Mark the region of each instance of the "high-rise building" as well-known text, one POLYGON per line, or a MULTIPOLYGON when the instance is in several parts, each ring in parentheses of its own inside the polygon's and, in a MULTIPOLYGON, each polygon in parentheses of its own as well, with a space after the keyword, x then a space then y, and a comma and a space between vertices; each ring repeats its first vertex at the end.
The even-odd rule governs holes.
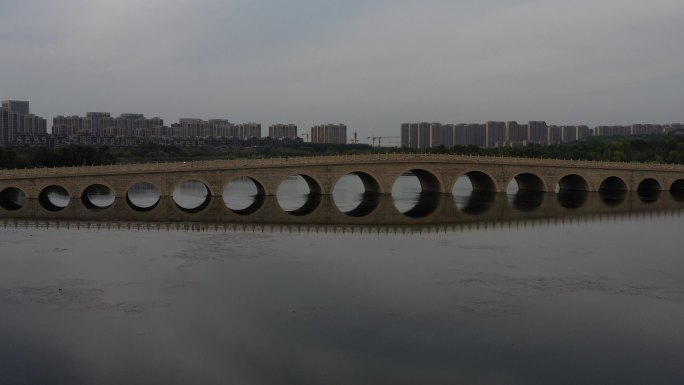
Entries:
POLYGON ((416 149, 420 148, 419 145, 419 124, 417 123, 411 123, 409 127, 409 148, 416 149))
POLYGON ((577 140, 579 140, 592 136, 593 132, 592 131, 588 126, 584 125, 580 125, 578 126, 577 127, 577 140))
POLYGON ((455 144, 454 138, 455 132, 455 125, 453 124, 445 124, 443 127, 443 139, 444 145, 446 148, 450 148, 454 146, 455 144))
POLYGON ((30 113, 29 105, 29 101, 6 100, 2 102, 2 108, 5 108, 12 112, 19 114, 26 115, 30 113))
POLYGON ((8 133, 10 124, 10 116, 11 112, 6 108, 2 107, 0 110, 0 148, 7 147, 9 144, 9 137, 8 133))
POLYGON ((548 134, 547 136, 548 140, 547 144, 550 145, 557 145, 561 143, 562 141, 562 136, 561 138, 562 131, 561 127, 556 125, 550 125, 552 126, 548 126, 548 134))
POLYGON ((521 125, 515 121, 508 121, 506 124, 506 131, 507 141, 508 145, 512 146, 516 146, 525 145, 528 140, 528 131, 526 125, 521 125))
POLYGON ((343 124, 328 124, 324 125, 316 125, 311 128, 311 142, 314 143, 345 144, 346 144, 347 140, 347 126, 343 124))
POLYGON ((444 144, 443 126, 439 123, 431 123, 429 129, 429 138, 428 147, 436 147, 443 146, 444 144))
POLYGON ((90 121, 91 129, 93 135, 98 136, 103 136, 103 124, 102 120, 110 117, 110 113, 106 112, 86 112, 86 118, 90 121))
POLYGON ((486 123, 486 141, 485 139, 486 147, 490 148, 495 147, 503 147, 506 143, 506 122, 496 122, 490 121, 486 123))
POLYGON ((630 127, 630 135, 659 135, 667 132, 667 127, 663 125, 651 124, 632 124, 630 127))
POLYGON ((153 131, 163 126, 163 120, 157 117, 149 119, 145 118, 142 114, 124 114, 118 118, 114 118, 107 112, 88 112, 85 117, 75 116, 64 116, 60 115, 53 118, 52 134, 58 137, 69 137, 83 135, 101 137, 105 136, 112 137, 147 137, 151 136, 153 131))
POLYGON ((275 139, 297 139, 297 125, 293 124, 275 124, 270 126, 269 127, 269 137, 275 139))
POLYGON ((402 123, 401 126, 401 148, 410 148, 410 123, 402 123))
POLYGON ((528 142, 535 144, 545 145, 549 143, 549 131, 546 122, 542 121, 529 121, 528 124, 528 142))
POLYGON ((631 131, 631 127, 618 125, 619 126, 598 126, 593 129, 594 133, 594 136, 624 136, 629 135, 631 131))
POLYGON ((29 105, 28 101, 5 100, 0 108, 0 147, 6 147, 10 145, 15 144, 17 137, 45 136, 47 134, 46 129, 46 120, 30 113, 29 105))

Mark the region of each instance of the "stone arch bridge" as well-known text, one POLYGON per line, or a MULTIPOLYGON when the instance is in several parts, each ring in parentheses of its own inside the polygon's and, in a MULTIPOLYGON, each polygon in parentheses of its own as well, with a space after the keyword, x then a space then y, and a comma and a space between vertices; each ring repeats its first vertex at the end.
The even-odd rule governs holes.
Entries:
POLYGON ((338 156, 206 161, 56 168, 43 168, 0 171, 0 201, 7 202, 9 195, 20 192, 28 199, 40 199, 45 190, 57 186, 67 193, 71 199, 81 199, 89 188, 100 186, 110 189, 117 198, 126 198, 131 187, 142 182, 152 184, 162 197, 171 196, 176 188, 185 181, 195 181, 206 185, 209 197, 220 197, 229 183, 237 178, 250 178, 261 196, 275 195, 281 183, 288 177, 299 175, 305 179, 313 196, 331 194, 337 182, 349 173, 359 176, 367 193, 389 194, 398 177, 411 172, 419 179, 423 192, 450 194, 457 180, 462 177, 469 178, 475 191, 505 192, 510 182, 516 180, 520 190, 545 192, 564 191, 684 191, 684 166, 671 165, 518 158, 428 154, 373 154, 338 156))

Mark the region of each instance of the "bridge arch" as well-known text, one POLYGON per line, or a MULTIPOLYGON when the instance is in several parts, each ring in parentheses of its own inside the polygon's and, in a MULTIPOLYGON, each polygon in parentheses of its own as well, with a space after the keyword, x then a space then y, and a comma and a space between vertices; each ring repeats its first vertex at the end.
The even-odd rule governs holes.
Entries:
POLYGON ((8 211, 14 211, 18 210, 22 208, 26 205, 27 201, 27 194, 21 189, 17 187, 7 187, 0 191, 0 207, 8 211))
POLYGON ((133 210, 141 212, 148 212, 153 210, 161 203, 162 191, 156 183, 143 180, 139 180, 130 183, 126 188, 125 193, 125 198, 128 205, 133 210), (153 193, 149 197, 143 198, 136 197, 137 193, 134 188, 142 190, 149 189, 154 190, 149 192, 153 193), (156 193, 156 199, 154 196, 156 193))
POLYGON ((78 196, 79 196, 83 205, 87 208, 92 209, 104 209, 112 206, 115 202, 117 196, 116 192, 112 186, 106 182, 99 182, 90 184, 81 190, 78 196), (111 199, 107 199, 106 201, 98 203, 93 201, 92 194, 101 194, 106 190, 112 193, 111 199))
POLYGON ((183 212, 192 213, 196 213, 201 211, 208 207, 214 195, 208 183, 204 179, 192 176, 194 177, 179 180, 173 187, 172 192, 172 199, 176 207, 183 212), (181 200, 184 188, 192 190, 196 189, 196 186, 199 186, 205 190, 202 197, 202 193, 196 194, 199 191, 185 191, 185 203, 181 200))
POLYGON ((670 186, 669 190, 674 193, 677 193, 684 194, 684 179, 678 179, 673 182, 670 186))
POLYGON ((295 216, 305 216, 310 214, 317 210, 320 206, 322 201, 322 196, 324 192, 322 183, 314 177, 305 173, 295 173, 287 176, 281 179, 277 186, 276 194, 279 203, 284 210, 289 214, 295 216), (280 190, 281 186, 291 176, 298 176, 302 178, 308 186, 309 192, 306 197, 306 199, 302 206, 296 209, 290 210, 284 209, 278 196, 278 190, 280 190))
POLYGON ((575 191, 573 192, 582 191, 584 192, 588 191, 592 191, 588 181, 583 177, 577 174, 569 174, 564 176, 559 179, 558 184, 559 191, 575 191))
POLYGON ((379 178, 373 175, 373 173, 366 171, 362 171, 353 171, 340 176, 336 177, 332 186, 331 192, 334 191, 335 186, 339 183, 341 179, 348 175, 354 175, 358 177, 361 181, 364 187, 366 193, 373 193, 380 194, 384 193, 382 186, 379 178))
POLYGON ((646 178, 640 182, 637 188, 637 192, 641 194, 646 193, 650 193, 659 192, 663 190, 660 184, 656 179, 652 178, 646 178))
POLYGON ((300 173, 290 174, 284 177, 280 178, 276 185, 276 191, 282 184, 286 180, 290 177, 297 176, 301 177, 305 181, 309 188, 310 194, 320 195, 324 193, 323 184, 317 178, 302 172, 300 173))
POLYGON ((609 193, 612 192, 625 192, 629 190, 625 181, 619 177, 615 176, 611 176, 604 179, 600 185, 599 192, 609 193))
POLYGON ((662 188, 660 183, 656 179, 650 178, 646 178, 640 182, 637 188, 637 194, 639 198, 642 202, 651 203, 657 201, 659 197, 662 192, 662 188))
POLYGON ((496 179, 492 177, 489 173, 482 171, 476 170, 465 172, 456 177, 449 187, 448 191, 452 192, 456 184, 461 177, 465 177, 469 179, 471 183, 474 192, 494 192, 501 191, 500 187, 497 184, 496 179))
MULTIPOLYGON (((412 168, 401 173, 399 176, 404 175, 410 173, 416 176, 420 184, 423 193, 445 193, 444 185, 440 179, 432 172, 425 169, 419 168, 412 168)), ((397 182, 399 177, 396 177, 393 186, 397 182)))
POLYGON ((151 186, 155 188, 159 192, 160 196, 163 195, 164 190, 160 187, 160 181, 155 180, 141 179, 135 179, 128 182, 125 186, 124 190, 122 192, 124 198, 132 188, 137 185, 142 184, 146 184, 151 186))
POLYGON ((192 175, 192 176, 180 178, 171 186, 171 191, 172 193, 182 185, 188 182, 198 182, 204 185, 207 190, 208 196, 215 196, 215 194, 212 190, 211 185, 208 181, 201 177, 192 175))
POLYGON ((524 172, 517 175, 510 180, 507 186, 514 181, 517 183, 519 191, 540 191, 542 192, 549 191, 544 181, 537 175, 533 173, 528 172, 524 172))
POLYGON ((58 184, 51 184, 41 188, 38 196, 38 200, 41 206, 46 210, 55 212, 65 209, 71 202, 72 195, 71 194, 66 187, 58 184))
POLYGON ((256 177, 245 175, 237 175, 226 182, 223 186, 222 192, 224 203, 228 209, 237 214, 242 215, 250 215, 256 212, 263 207, 266 200, 266 191, 263 183, 256 177), (242 179, 250 180, 256 190, 253 202, 245 207, 231 207, 230 200, 230 195, 228 192, 229 187, 231 184, 239 182, 242 179))
MULTIPOLYGON (((338 209, 345 214, 354 217, 363 217, 372 213, 380 205, 380 195, 384 192, 378 178, 365 171, 353 171, 344 175, 337 177, 331 189, 331 193, 333 194, 333 200, 338 209), (356 176, 360 180, 364 190, 361 197, 356 206, 350 209, 344 207, 345 202, 340 206, 337 201, 336 190, 337 186, 341 181, 344 178, 351 175, 356 176)), ((352 200, 353 204, 357 203, 356 200, 352 200)))

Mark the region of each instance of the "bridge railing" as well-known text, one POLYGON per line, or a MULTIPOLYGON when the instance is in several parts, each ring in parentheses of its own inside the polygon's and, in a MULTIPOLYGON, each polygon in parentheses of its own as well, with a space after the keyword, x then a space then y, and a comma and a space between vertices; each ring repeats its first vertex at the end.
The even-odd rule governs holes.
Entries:
POLYGON ((191 170, 206 170, 296 166, 303 165, 353 164, 362 163, 402 162, 435 163, 461 163, 486 164, 519 165, 562 167, 576 167, 600 169, 608 168, 613 169, 659 171, 684 171, 684 165, 643 163, 572 160, 469 155, 420 153, 412 154, 396 154, 374 153, 376 154, 319 156, 305 157, 290 157, 255 159, 215 160, 206 160, 159 163, 145 163, 133 164, 46 168, 0 170, 0 179, 89 175, 168 172, 179 172, 191 170))

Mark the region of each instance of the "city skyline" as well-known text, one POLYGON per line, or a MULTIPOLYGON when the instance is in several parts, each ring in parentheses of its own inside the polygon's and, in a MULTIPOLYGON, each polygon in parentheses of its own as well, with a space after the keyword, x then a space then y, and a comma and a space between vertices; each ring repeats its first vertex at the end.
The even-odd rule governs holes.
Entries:
MULTIPOLYGON (((354 131, 350 140, 346 124, 318 124, 298 136, 298 125, 291 123, 278 123, 270 125, 265 136, 262 132, 262 124, 257 122, 234 123, 227 119, 182 118, 176 123, 165 125, 164 120, 158 117, 148 118, 138 113, 123 113, 116 118, 109 112, 88 112, 83 116, 74 115, 66 116, 61 114, 53 117, 49 133, 46 119, 30 113, 30 101, 3 100, 0 110, 0 147, 19 145, 54 147, 71 143, 128 146, 150 143, 185 146, 236 146, 255 145, 254 140, 267 139, 271 141, 303 141, 303 136, 309 142, 335 144, 358 143, 358 132, 354 131)), ((521 124, 516 121, 488 121, 484 123, 450 123, 444 124, 436 122, 401 123, 400 136, 372 136, 367 138, 374 147, 376 138, 379 146, 385 138, 385 145, 417 149, 424 149, 434 147, 475 146, 485 148, 528 145, 556 145, 595 136, 657 135, 684 132, 684 123, 657 124, 649 123, 634 123, 627 125, 603 125, 592 127, 574 124, 555 125, 536 120, 521 124), (391 139, 400 139, 398 144, 391 139)))
POLYGON ((0 4, 0 92, 8 97, 32 101, 36 115, 49 117, 104 109, 129 113, 145 105, 145 113, 171 122, 187 116, 222 117, 237 121, 294 122, 305 128, 324 122, 345 122, 351 130, 373 135, 395 135, 397 126, 406 121, 458 121, 473 122, 539 119, 554 124, 578 121, 589 126, 634 122, 675 122, 684 120, 680 101, 684 98, 684 55, 678 40, 684 33, 684 3, 672 0, 552 1, 543 2, 504 0, 470 3, 439 0, 413 1, 278 2, 266 0, 251 2, 207 0, 189 3, 178 0, 140 4, 125 0, 116 3, 36 0, 24 1, 9 0, 0 4))

